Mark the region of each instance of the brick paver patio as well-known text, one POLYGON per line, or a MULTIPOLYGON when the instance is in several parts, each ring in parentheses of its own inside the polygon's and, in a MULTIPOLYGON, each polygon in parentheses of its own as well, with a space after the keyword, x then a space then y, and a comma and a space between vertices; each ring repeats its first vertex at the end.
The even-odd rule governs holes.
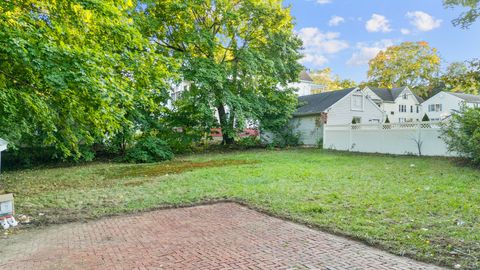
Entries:
POLYGON ((0 269, 243 269, 420 269, 441 269, 441 268, 390 254, 357 242, 265 215, 233 203, 220 203, 213 205, 155 211, 130 216, 108 218, 84 223, 76 223, 50 227, 46 229, 31 231, 0 241, 0 269))

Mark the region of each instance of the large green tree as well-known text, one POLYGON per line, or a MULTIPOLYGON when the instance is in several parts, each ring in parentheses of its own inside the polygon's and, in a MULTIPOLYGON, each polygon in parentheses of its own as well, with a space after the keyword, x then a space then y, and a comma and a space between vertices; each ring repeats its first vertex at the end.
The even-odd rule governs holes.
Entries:
POLYGON ((162 1, 145 1, 143 16, 144 31, 158 46, 158 51, 162 50, 168 55, 178 58, 182 65, 182 76, 193 83, 199 96, 209 107, 216 108, 219 118, 219 124, 222 129, 224 143, 232 143, 238 130, 242 128, 247 120, 258 121, 266 129, 280 126, 278 122, 285 124, 296 107, 294 90, 286 87, 288 82, 296 80, 301 68, 297 61, 301 56, 298 52, 302 42, 294 35, 292 20, 289 9, 282 7, 282 0, 164 0, 162 1))
POLYGON ((472 94, 478 94, 480 90, 480 60, 470 60, 472 61, 460 62, 455 62, 449 65, 447 69, 440 79, 444 86, 448 91, 469 93, 472 94))
POLYGON ((18 145, 50 147, 61 157, 81 157, 80 146, 87 146, 105 137, 116 133, 131 122, 131 111, 139 107, 147 111, 157 110, 159 102, 165 95, 168 59, 160 54, 149 53, 154 49, 149 39, 144 37, 134 23, 132 15, 138 8, 132 1, 102 0, 57 1, 53 0, 0 1, 0 116, 0 136, 18 145))
POLYGON ((428 43, 424 42, 405 42, 398 45, 392 46, 383 51, 379 52, 376 57, 370 60, 368 73, 369 85, 388 88, 406 86, 411 87, 413 91, 422 96, 427 96, 431 82, 437 77, 440 69, 441 60, 435 48, 430 47, 428 43))
POLYGON ((467 11, 461 13, 459 17, 453 20, 452 22, 454 26, 459 26, 463 28, 468 28, 477 20, 480 15, 480 0, 444 0, 444 6, 451 8, 460 6, 460 7, 468 9, 467 11))

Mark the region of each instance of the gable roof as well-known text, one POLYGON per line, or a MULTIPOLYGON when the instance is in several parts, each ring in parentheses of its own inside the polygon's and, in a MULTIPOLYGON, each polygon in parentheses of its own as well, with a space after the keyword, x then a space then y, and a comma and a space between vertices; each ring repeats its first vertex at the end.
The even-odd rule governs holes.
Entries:
POLYGON ((313 80, 308 73, 304 70, 302 70, 299 76, 299 79, 302 81, 306 81, 313 82, 313 80))
MULTIPOLYGON (((384 101, 390 102, 394 102, 398 97, 407 87, 402 87, 390 89, 386 88, 383 88, 367 87, 384 101)), ((422 103, 424 100, 420 97, 412 92, 412 93, 419 103, 422 103)))
POLYGON ((295 116, 315 114, 318 114, 325 111, 329 108, 334 104, 354 90, 359 88, 355 87, 346 89, 327 92, 311 95, 303 96, 299 97, 299 106, 294 114, 295 116))
POLYGON ((480 96, 478 95, 469 94, 453 92, 447 92, 450 94, 462 99, 467 102, 470 103, 480 103, 480 96))

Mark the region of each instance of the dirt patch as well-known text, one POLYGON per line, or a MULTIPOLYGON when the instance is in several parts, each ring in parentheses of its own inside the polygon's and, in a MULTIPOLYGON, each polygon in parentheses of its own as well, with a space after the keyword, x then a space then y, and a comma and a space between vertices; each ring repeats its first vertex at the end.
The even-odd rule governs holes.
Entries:
MULTIPOLYGON (((203 168, 219 167, 239 165, 246 165, 259 163, 259 161, 235 160, 213 160, 211 161, 201 162, 179 161, 165 163, 152 165, 141 165, 129 167, 124 167, 117 170, 111 172, 110 174, 106 175, 106 179, 130 178, 135 177, 152 177, 170 174, 176 174, 203 168)), ((130 182, 132 186, 135 185, 134 182, 130 182)))

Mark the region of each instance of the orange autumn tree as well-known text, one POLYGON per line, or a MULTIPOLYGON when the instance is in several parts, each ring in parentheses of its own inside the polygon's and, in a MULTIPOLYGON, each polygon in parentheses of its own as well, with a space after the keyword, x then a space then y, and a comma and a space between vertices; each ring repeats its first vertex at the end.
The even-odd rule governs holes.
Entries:
POLYGON ((368 74, 369 85, 377 87, 382 87, 391 88, 395 87, 408 86, 417 94, 421 96, 427 96, 430 83, 437 77, 440 69, 441 60, 436 49, 429 46, 427 42, 422 41, 420 42, 404 42, 399 45, 392 46, 383 51, 379 52, 376 57, 370 60, 368 74))

